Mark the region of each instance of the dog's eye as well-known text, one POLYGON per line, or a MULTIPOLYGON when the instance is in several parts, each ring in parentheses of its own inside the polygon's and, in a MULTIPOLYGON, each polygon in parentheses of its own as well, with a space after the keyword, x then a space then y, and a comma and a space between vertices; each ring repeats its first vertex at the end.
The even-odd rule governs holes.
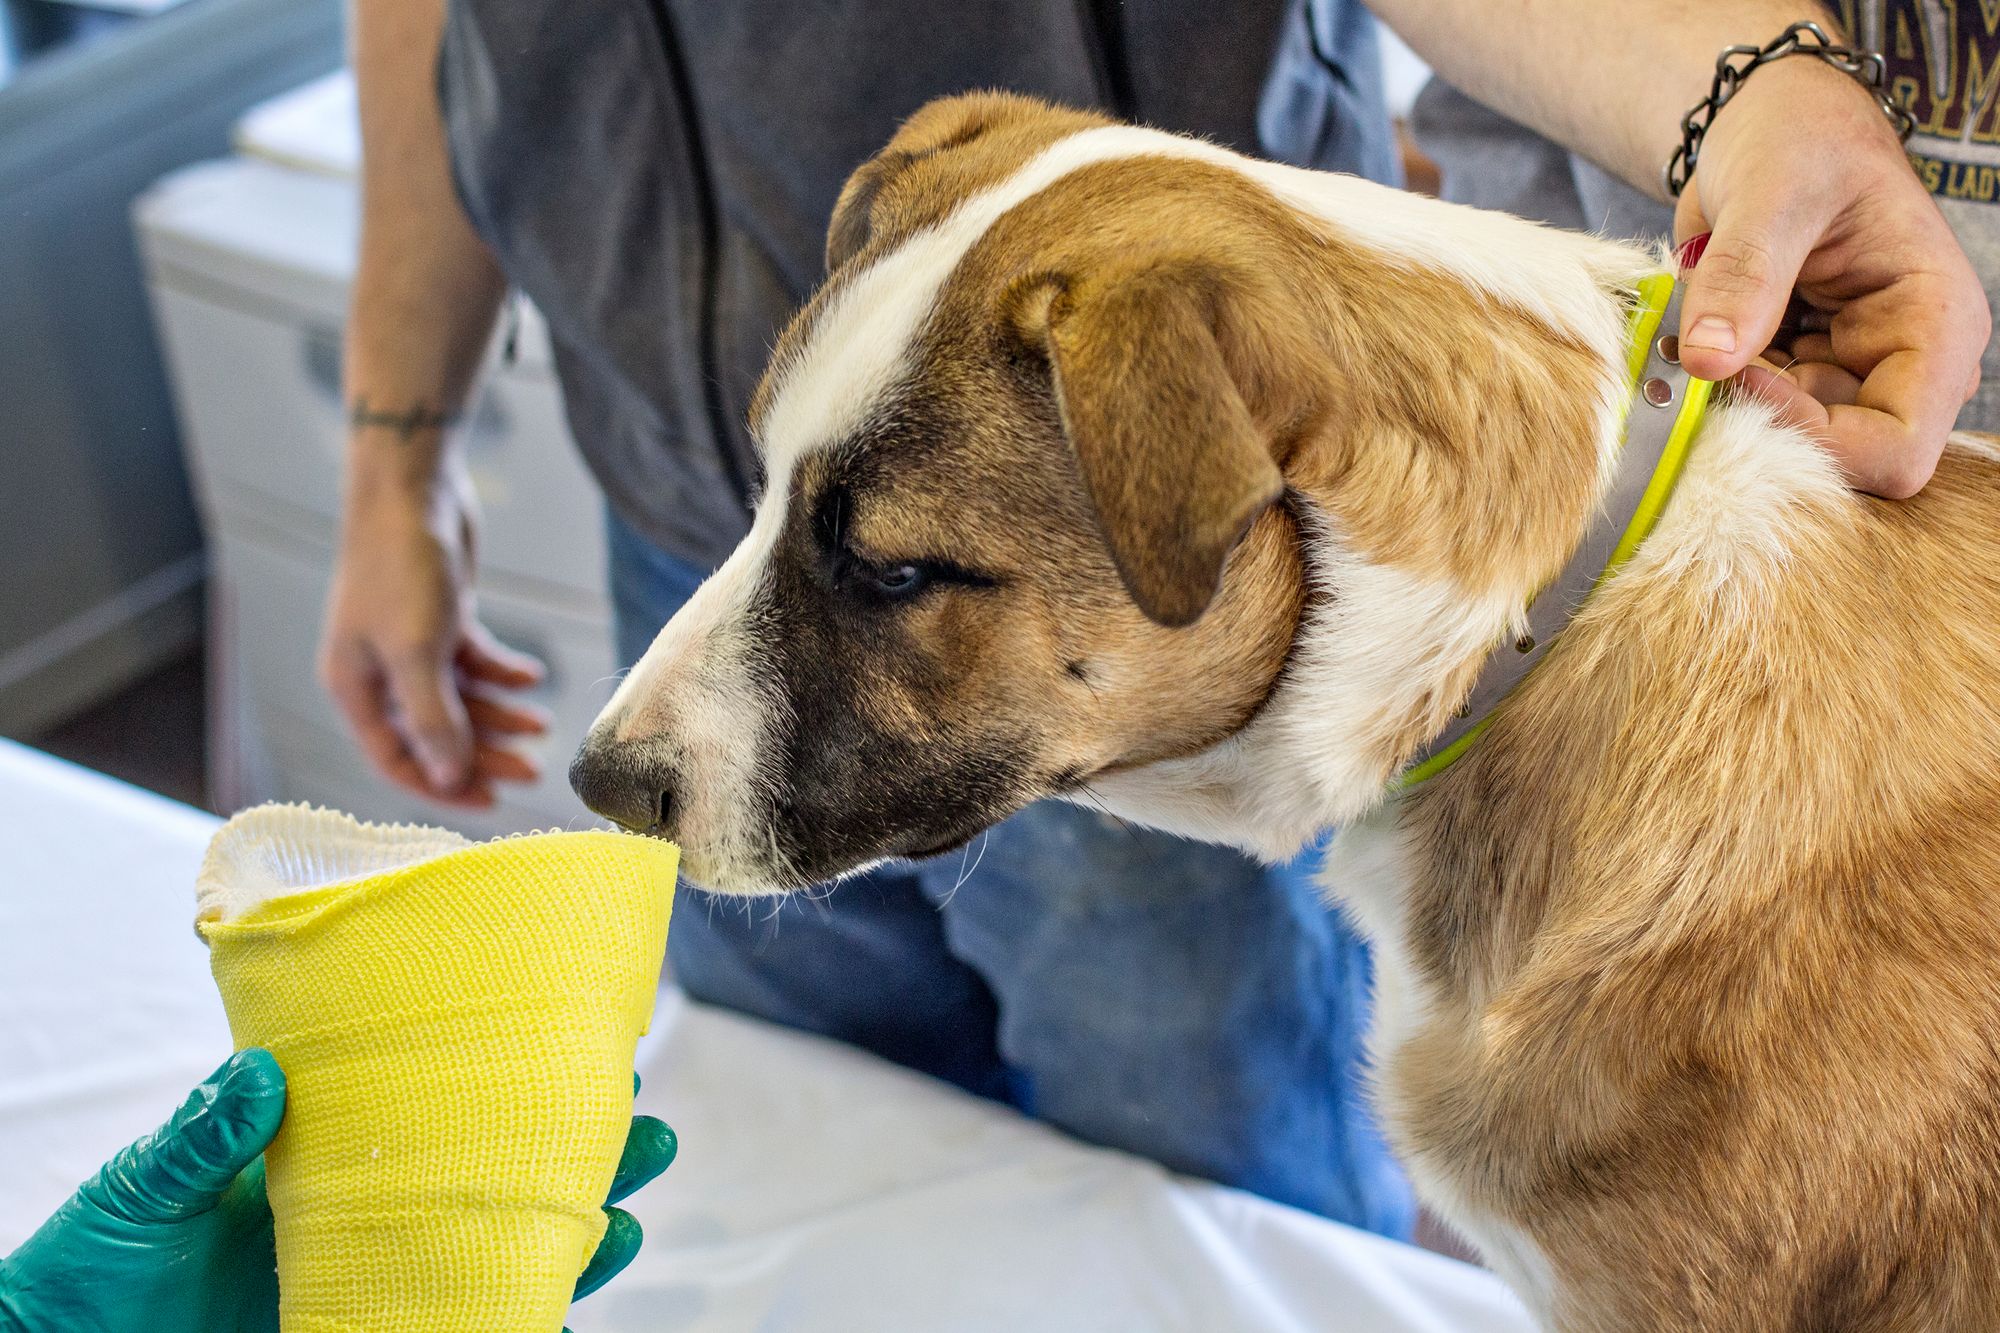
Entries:
POLYGON ((909 603, 937 588, 947 587, 976 590, 998 587, 998 580, 990 575, 961 567, 949 561, 920 559, 876 561, 849 549, 837 552, 831 573, 836 585, 876 605, 909 603))
POLYGON ((885 597, 896 598, 908 597, 923 589, 930 580, 930 575, 920 565, 905 563, 890 566, 871 572, 868 580, 874 590, 885 597))

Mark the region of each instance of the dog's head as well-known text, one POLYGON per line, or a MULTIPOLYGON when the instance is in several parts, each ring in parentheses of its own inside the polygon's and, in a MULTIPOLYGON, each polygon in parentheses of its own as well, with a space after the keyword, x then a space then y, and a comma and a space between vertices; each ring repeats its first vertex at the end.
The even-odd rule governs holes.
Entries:
MULTIPOLYGON (((785 332, 751 409, 769 480, 749 537, 664 630, 604 710, 571 770, 578 792, 602 815, 679 841, 691 877, 716 890, 758 891, 802 886, 886 858, 947 850, 1035 799, 1204 751, 1243 728, 1273 691, 1310 598, 1289 480, 1308 441, 1319 473, 1352 471, 1325 447, 1363 331, 1328 295, 1367 278, 1294 208, 1229 165, 1222 151, 1018 97, 976 94, 931 104, 847 182, 829 230, 827 282, 785 332)), ((1394 514, 1369 516, 1395 546, 1394 514)))

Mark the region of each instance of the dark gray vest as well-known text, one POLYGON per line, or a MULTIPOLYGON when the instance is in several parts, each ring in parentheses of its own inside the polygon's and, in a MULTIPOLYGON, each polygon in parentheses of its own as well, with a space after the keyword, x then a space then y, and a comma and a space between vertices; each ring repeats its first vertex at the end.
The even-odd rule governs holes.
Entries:
POLYGON ((1354 0, 825 0, 452 0, 439 69, 440 92, 459 191, 474 225, 550 324, 572 432, 618 513, 661 548, 701 563, 718 563, 745 530, 758 467, 741 422, 775 332, 820 277, 824 231, 844 177, 886 141, 900 121, 933 96, 975 88, 1007 88, 1115 113, 1290 161, 1393 179, 1397 164, 1381 102, 1373 26, 1354 0))

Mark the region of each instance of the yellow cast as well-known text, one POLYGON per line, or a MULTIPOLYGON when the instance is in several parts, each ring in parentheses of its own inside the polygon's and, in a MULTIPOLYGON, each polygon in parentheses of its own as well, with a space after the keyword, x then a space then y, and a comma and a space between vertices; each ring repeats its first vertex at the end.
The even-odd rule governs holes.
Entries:
POLYGON ((283 1333, 551 1333, 560 1327, 576 1279, 604 1232, 603 1204, 629 1127, 634 1046, 650 1019, 664 951, 678 850, 657 840, 601 831, 528 835, 475 845, 443 830, 363 824, 345 815, 298 806, 264 806, 235 817, 217 833, 200 876, 198 920, 237 1046, 270 1048, 288 1078, 286 1119, 265 1157, 275 1224, 283 1333))

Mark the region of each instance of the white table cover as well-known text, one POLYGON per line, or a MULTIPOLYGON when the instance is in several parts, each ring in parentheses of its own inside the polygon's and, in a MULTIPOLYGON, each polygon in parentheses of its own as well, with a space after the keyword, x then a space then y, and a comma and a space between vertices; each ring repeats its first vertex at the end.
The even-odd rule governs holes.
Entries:
MULTIPOLYGON (((1076 1143, 1042 1125, 854 1050, 692 1003, 668 988, 639 1057, 642 1108, 674 1123, 684 1146, 671 1172, 626 1204, 646 1226, 647 1244, 626 1274, 572 1311, 574 1333, 1154 1333, 1513 1333, 1531 1324, 1499 1282, 1477 1269, 1225 1188, 1176 1177, 1149 1162, 1076 1143)), ((229 1050, 227 1031, 192 924, 192 879, 214 818, 0 741, 0 1254, 12 1248, 112 1151, 155 1125, 229 1050)))

